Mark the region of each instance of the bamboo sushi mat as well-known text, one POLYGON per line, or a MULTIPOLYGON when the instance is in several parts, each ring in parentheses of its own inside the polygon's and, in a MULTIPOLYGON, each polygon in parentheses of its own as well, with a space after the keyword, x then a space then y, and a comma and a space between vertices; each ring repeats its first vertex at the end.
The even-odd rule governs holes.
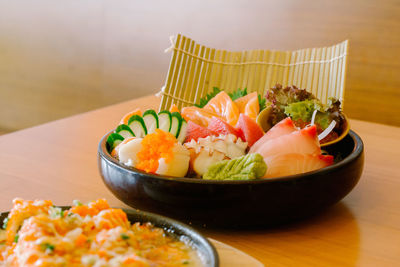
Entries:
POLYGON ((300 88, 305 89, 311 92, 325 104, 329 97, 335 97, 343 103, 348 45, 348 40, 329 47, 315 48, 310 48, 293 51, 253 50, 234 52, 223 50, 218 50, 198 44, 193 40, 179 34, 172 41, 172 56, 166 82, 160 93, 162 97, 160 106, 160 110, 168 109, 174 102, 179 108, 199 103, 200 99, 217 87, 228 92, 247 88, 248 93, 255 91, 263 96, 268 89, 279 83, 285 86, 295 85, 300 88))

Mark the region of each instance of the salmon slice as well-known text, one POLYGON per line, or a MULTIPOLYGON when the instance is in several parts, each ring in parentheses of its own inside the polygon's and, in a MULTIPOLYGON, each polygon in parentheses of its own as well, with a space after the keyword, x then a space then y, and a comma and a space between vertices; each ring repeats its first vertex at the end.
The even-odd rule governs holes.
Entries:
POLYGON ((293 153, 308 154, 321 154, 320 144, 318 139, 316 126, 312 124, 312 126, 278 137, 272 139, 263 143, 255 152, 259 153, 265 158, 287 154, 293 153))
POLYGON ((240 113, 243 113, 249 117, 255 120, 256 120, 258 114, 260 110, 259 109, 259 105, 257 92, 253 92, 251 93, 246 95, 235 100, 234 102, 237 106, 239 110, 240 113))
POLYGON ((251 148, 249 152, 250 153, 255 153, 264 143, 277 137, 283 136, 284 135, 289 134, 297 130, 293 122, 290 117, 289 117, 277 123, 274 127, 273 127, 256 142, 251 148))
POLYGON ((133 115, 137 115, 142 116, 142 114, 141 110, 138 108, 128 113, 123 116, 120 122, 120 124, 125 124, 127 125, 129 120, 133 115))
POLYGON ((262 178, 267 178, 278 177, 297 174, 309 172, 315 170, 326 167, 333 164, 334 157, 330 155, 316 155, 306 154, 293 153, 289 154, 268 157, 263 159, 267 165, 267 170, 265 176, 262 178))
POLYGON ((171 113, 175 112, 179 112, 179 111, 178 107, 174 104, 172 104, 169 110, 171 113))
POLYGON ((204 110, 207 110, 215 113, 224 118, 230 125, 235 126, 238 120, 240 112, 239 109, 236 104, 235 104, 227 93, 223 91, 219 93, 214 97, 204 106, 204 110))
POLYGON ((196 107, 194 106, 189 106, 191 107, 186 107, 182 108, 181 116, 187 121, 191 121, 203 127, 207 127, 212 118, 215 117, 225 120, 225 118, 223 118, 218 114, 214 111, 196 107))

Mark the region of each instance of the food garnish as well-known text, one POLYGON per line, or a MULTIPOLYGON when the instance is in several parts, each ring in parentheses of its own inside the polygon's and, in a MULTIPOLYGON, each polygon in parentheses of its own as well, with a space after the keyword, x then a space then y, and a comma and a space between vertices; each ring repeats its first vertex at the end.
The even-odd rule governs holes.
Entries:
POLYGON ((267 166, 263 158, 260 154, 254 153, 256 154, 250 154, 229 160, 223 160, 215 163, 210 166, 207 171, 203 176, 203 179, 210 180, 250 180, 259 178, 263 177, 267 169, 267 166))
POLYGON ((271 110, 266 123, 273 126, 286 117, 291 117, 293 120, 296 126, 302 128, 309 124, 310 124, 314 111, 317 110, 314 123, 317 127, 318 134, 320 134, 331 125, 332 121, 335 121, 332 131, 320 141, 321 144, 326 143, 337 138, 342 132, 345 126, 345 118, 341 111, 340 101, 334 98, 328 99, 328 103, 325 105, 311 93, 304 89, 300 89, 295 86, 285 87, 279 84, 277 84, 266 93, 267 105, 271 110))
POLYGON ((146 135, 144 138, 133 138, 123 142, 115 148, 117 154, 120 161, 124 164, 151 173, 178 177, 182 177, 187 173, 189 165, 189 152, 185 147, 180 144, 173 134, 164 131, 160 129, 156 129, 154 133, 146 135))
MULTIPOLYGON (((157 114, 154 110, 150 109, 145 111, 142 117, 142 113, 140 109, 136 109, 133 111, 128 113, 121 119, 120 123, 113 133, 107 138, 107 147, 110 152, 121 143, 124 139, 133 137, 142 138, 149 134, 154 133, 157 129, 161 129, 167 132, 171 132, 181 144, 185 140, 186 134, 187 122, 182 117, 179 112, 171 112, 167 110, 162 111, 157 114)), ((176 105, 174 109, 176 109, 176 105)))

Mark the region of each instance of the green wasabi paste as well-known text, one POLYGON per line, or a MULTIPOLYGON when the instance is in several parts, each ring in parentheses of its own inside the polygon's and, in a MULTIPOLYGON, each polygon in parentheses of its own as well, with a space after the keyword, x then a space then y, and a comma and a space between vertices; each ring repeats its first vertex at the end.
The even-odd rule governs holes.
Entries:
POLYGON ((267 169, 267 166, 262 156, 257 153, 252 154, 248 154, 244 156, 229 160, 223 160, 219 162, 213 164, 208 168, 207 172, 203 175, 203 179, 210 180, 248 180, 255 179, 263 177, 267 169))

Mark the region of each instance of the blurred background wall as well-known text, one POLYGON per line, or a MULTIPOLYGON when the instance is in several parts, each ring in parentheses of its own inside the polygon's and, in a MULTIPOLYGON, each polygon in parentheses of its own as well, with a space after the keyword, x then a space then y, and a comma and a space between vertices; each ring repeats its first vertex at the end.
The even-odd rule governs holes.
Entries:
POLYGON ((156 93, 164 83, 171 54, 165 54, 164 49, 170 46, 169 37, 177 33, 181 33, 209 47, 231 50, 260 49, 290 50, 331 45, 346 39, 350 39, 345 101, 345 111, 350 118, 361 119, 400 126, 400 112, 397 106, 400 99, 400 1, 356 0, 321 1, 303 0, 235 1, 175 1, 75 0, 68 1, 38 0, 0 0, 0 132, 9 132, 141 96, 156 93))

